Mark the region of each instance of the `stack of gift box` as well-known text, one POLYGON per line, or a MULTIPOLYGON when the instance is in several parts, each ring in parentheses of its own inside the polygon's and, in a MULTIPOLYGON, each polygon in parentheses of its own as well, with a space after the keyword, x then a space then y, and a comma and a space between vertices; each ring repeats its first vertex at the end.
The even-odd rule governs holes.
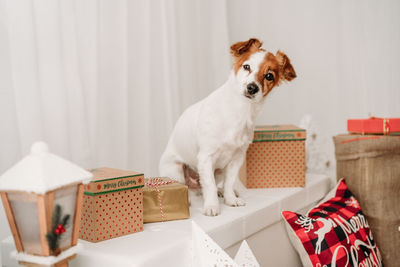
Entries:
MULTIPOLYGON (((85 186, 80 231, 80 238, 92 242, 97 242, 124 235, 142 231, 143 223, 160 222, 190 218, 188 194, 188 187, 168 177, 145 178, 143 173, 115 169, 103 167, 90 170, 93 175, 91 182, 85 186)), ((240 172, 240 179, 247 188, 298 187, 305 187, 305 142, 306 134, 305 130, 292 125, 276 125, 274 126, 256 126, 254 133, 254 139, 247 152, 245 162, 240 172)))
POLYGON ((142 173, 109 168, 104 167, 90 170, 94 176, 92 180, 89 184, 85 185, 80 232, 80 238, 92 242, 97 242, 141 231, 143 230, 143 223, 154 222, 158 222, 189 218, 188 187, 168 178, 155 178, 145 179, 142 173))

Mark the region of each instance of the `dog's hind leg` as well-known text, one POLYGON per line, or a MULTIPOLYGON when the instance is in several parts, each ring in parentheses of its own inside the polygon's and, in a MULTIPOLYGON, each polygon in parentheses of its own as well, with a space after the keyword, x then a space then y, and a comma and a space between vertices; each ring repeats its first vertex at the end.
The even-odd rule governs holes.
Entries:
POLYGON ((185 180, 183 170, 183 164, 179 162, 177 158, 171 155, 163 155, 161 158, 159 166, 160 177, 168 177, 177 181, 180 183, 185 184, 185 180))
MULTIPOLYGON (((218 187, 218 197, 223 198, 224 198, 224 188, 222 188, 218 187)), ((239 194, 237 190, 235 189, 234 188, 234 193, 236 197, 239 197, 239 194)))
MULTIPOLYGON (((226 168, 225 168, 221 170, 219 169, 215 170, 214 174, 215 176, 215 181, 216 179, 218 197, 223 198, 224 198, 224 185, 226 173, 226 168)), ((239 197, 239 193, 234 189, 235 196, 238 197, 239 197)))
POLYGON ((218 169, 214 171, 214 174, 217 187, 217 191, 218 197, 224 198, 223 188, 223 184, 225 179, 225 173, 226 169, 218 169))

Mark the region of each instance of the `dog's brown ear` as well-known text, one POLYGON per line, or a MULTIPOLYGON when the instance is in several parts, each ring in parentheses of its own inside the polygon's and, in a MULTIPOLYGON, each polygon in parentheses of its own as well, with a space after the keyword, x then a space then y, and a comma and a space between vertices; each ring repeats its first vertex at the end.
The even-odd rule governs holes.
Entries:
POLYGON ((261 47, 262 43, 258 39, 254 38, 252 38, 247 41, 239 42, 238 42, 234 44, 230 47, 230 51, 233 57, 238 57, 249 51, 252 51, 257 50, 261 47))
POLYGON ((280 71, 282 76, 284 80, 290 81, 297 77, 294 69, 290 62, 289 57, 288 59, 287 55, 280 51, 278 51, 276 55, 276 57, 280 66, 280 71))

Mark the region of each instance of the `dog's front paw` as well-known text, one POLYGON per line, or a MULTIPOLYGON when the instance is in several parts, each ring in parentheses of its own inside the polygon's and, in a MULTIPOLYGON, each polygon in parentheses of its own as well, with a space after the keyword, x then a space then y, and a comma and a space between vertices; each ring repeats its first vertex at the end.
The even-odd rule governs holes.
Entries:
POLYGON ((243 206, 247 204, 246 203, 243 199, 237 197, 233 197, 227 198, 226 196, 225 201, 225 203, 230 206, 235 206, 235 207, 239 206, 243 206))
POLYGON ((204 215, 209 216, 218 216, 216 215, 220 214, 220 209, 219 204, 215 204, 217 205, 206 205, 205 204, 204 209, 203 211, 204 215))

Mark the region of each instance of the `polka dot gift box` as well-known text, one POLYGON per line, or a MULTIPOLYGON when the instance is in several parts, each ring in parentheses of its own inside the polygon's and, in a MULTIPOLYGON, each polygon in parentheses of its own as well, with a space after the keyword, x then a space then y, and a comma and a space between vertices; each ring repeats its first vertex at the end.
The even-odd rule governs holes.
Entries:
POLYGON ((263 188, 286 187, 305 187, 305 147, 306 131, 293 125, 276 125, 272 126, 255 126, 253 143, 248 148, 245 161, 240 172, 240 179, 247 188, 263 188))
POLYGON ((104 167, 90 170, 93 173, 94 177, 90 183, 85 185, 82 212, 80 232, 80 238, 92 242, 97 242, 141 231, 143 230, 143 196, 142 189, 144 185, 144 175, 140 173, 109 168, 104 167))

